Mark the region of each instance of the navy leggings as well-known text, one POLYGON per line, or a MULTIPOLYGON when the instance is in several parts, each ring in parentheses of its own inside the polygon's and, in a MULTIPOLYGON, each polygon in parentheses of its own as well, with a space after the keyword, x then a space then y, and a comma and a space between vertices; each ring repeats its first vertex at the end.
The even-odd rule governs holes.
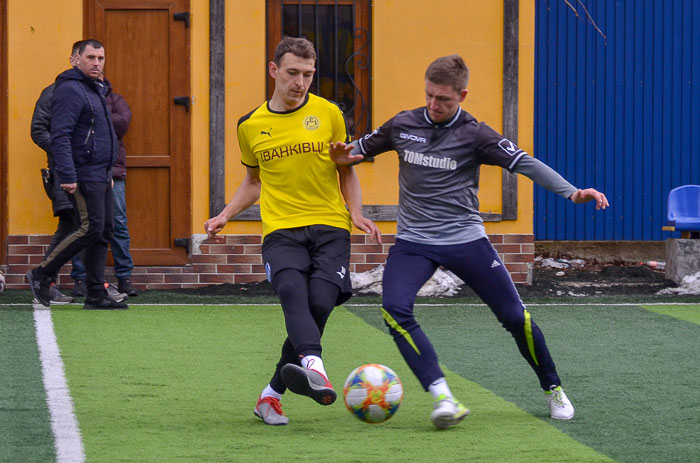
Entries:
POLYGON ((519 350, 536 374, 543 389, 548 390, 553 385, 561 384, 542 333, 525 308, 506 269, 487 237, 471 242, 453 245, 427 245, 397 239, 395 245, 390 249, 383 277, 383 317, 396 343, 405 360, 426 391, 433 381, 445 375, 439 366, 436 352, 415 318, 413 310, 415 298, 419 290, 439 266, 448 269, 468 284, 489 307, 502 325, 514 338, 519 350))

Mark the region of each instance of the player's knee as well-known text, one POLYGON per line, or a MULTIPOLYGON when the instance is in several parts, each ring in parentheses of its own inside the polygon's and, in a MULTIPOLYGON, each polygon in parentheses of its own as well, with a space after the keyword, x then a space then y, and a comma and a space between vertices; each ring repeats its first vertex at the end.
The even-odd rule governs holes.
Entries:
POLYGON ((419 326, 411 311, 399 310, 394 306, 386 304, 382 308, 382 314, 385 324, 389 329, 389 331, 392 336, 401 335, 404 333, 409 332, 419 326))
POLYGON ((515 314, 510 316, 500 318, 501 325, 508 331, 512 333, 522 331, 523 327, 525 323, 525 318, 522 314, 518 315, 515 314))
POLYGON ((299 293, 299 286, 296 282, 289 279, 276 278, 274 282, 274 287, 277 294, 280 299, 284 300, 288 297, 296 297, 299 293))

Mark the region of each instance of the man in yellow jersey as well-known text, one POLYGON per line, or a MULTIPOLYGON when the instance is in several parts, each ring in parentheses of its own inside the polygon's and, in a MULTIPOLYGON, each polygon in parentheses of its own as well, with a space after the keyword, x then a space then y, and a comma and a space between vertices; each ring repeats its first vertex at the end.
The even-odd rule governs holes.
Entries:
POLYGON ((362 215, 360 184, 352 167, 336 165, 329 157, 328 149, 330 142, 349 141, 342 111, 335 104, 308 92, 315 72, 316 54, 312 43, 302 38, 285 38, 278 45, 268 70, 275 83, 275 89, 271 99, 240 119, 238 123, 238 137, 246 175, 230 202, 219 215, 208 220, 204 225, 209 238, 221 231, 228 221, 260 199, 263 234, 262 254, 268 278, 280 300, 283 309, 287 334, 274 375, 259 397, 254 413, 268 425, 287 425, 288 419, 281 410, 280 399, 288 387, 294 393, 306 395, 324 406, 336 401, 336 393, 328 379, 321 356, 321 337, 327 320, 334 307, 346 301, 351 295, 352 288, 349 274, 350 234, 353 225, 371 235, 373 239, 381 244, 381 235, 376 225, 362 215))

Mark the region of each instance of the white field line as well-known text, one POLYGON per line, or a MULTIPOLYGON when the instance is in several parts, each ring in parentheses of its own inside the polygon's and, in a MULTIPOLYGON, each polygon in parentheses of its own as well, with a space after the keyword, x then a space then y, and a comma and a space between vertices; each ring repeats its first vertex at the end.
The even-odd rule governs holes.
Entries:
POLYGON ((81 463, 85 461, 85 454, 81 436, 72 401, 65 377, 64 366, 57 343, 50 310, 41 308, 33 311, 44 385, 47 397, 47 402, 58 463, 81 463))
MULTIPOLYGON (((625 303, 525 303, 525 306, 537 307, 552 306, 570 306, 574 307, 585 306, 687 306, 700 305, 700 301, 696 302, 683 303, 665 302, 647 302, 625 303)), ((175 307, 182 306, 209 306, 216 307, 229 306, 233 307, 254 306, 261 306, 280 305, 277 303, 211 303, 202 302, 198 303, 127 303, 131 307, 144 307, 148 306, 163 307, 171 306, 175 307)), ((422 307, 465 306, 466 307, 482 307, 487 305, 483 303, 417 303, 413 306, 422 307)), ((346 303, 342 306, 351 307, 380 307, 381 303, 372 304, 358 303, 346 303)), ((23 303, 8 303, 1 306, 26 306, 29 304, 23 303)), ((81 305, 79 304, 64 304, 56 307, 67 307, 81 305)))

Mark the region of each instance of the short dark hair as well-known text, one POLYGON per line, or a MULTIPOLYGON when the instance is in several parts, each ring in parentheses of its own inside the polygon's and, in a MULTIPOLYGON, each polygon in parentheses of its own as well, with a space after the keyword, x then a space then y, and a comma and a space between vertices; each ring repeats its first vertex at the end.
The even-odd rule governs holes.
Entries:
POLYGON ((460 55, 453 54, 451 55, 438 58, 431 63, 428 67, 425 74, 425 79, 437 85, 450 85, 455 91, 460 92, 467 88, 469 77, 469 70, 460 55))
POLYGON ((103 47, 102 43, 95 39, 88 39, 81 41, 78 48, 78 54, 82 54, 85 50, 88 45, 95 49, 103 48, 103 47))
POLYGON ((75 41, 71 49, 71 56, 79 53, 79 48, 83 41, 84 40, 75 41))
POLYGON ((278 67, 284 54, 291 53, 296 56, 306 59, 311 59, 316 60, 316 54, 313 43, 305 38, 286 37, 276 46, 274 53, 273 61, 278 67))

